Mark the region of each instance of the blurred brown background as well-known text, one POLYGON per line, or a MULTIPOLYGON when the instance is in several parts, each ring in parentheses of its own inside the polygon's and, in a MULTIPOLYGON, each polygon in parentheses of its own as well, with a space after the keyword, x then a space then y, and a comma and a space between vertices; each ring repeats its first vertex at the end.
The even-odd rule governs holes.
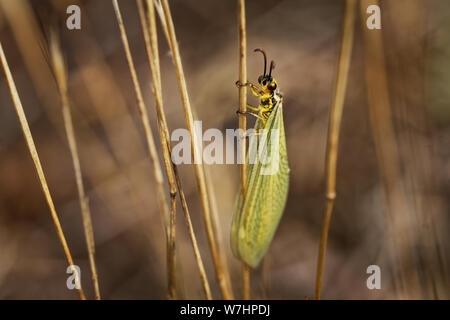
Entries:
MULTIPOLYGON (((391 116, 398 157, 398 178, 394 181, 405 193, 399 200, 402 209, 393 211, 386 200, 390 188, 383 176, 383 166, 374 139, 366 86, 365 46, 359 11, 341 131, 337 176, 337 197, 331 223, 324 275, 322 297, 328 299, 449 298, 449 274, 450 128, 450 3, 445 0, 381 0, 381 11, 391 116), (401 276, 394 265, 402 260, 403 250, 412 252, 414 257, 401 272, 418 275, 419 281, 406 296, 399 295, 394 280, 401 276), (373 264, 381 266, 382 290, 368 290, 366 268, 373 264), (393 238, 408 233, 406 244, 392 251, 393 238), (402 217, 390 232, 392 216, 402 217)), ((70 99, 81 163, 93 219, 100 290, 104 299, 166 299, 165 240, 156 199, 156 191, 130 76, 111 1, 39 0, 0 0, 0 37, 22 100, 56 207, 76 264, 80 265, 83 286, 89 298, 93 297, 89 267, 72 164, 63 126, 59 95, 43 50, 45 41, 42 31, 55 21, 59 21, 63 49, 68 63, 70 99), (81 30, 70 31, 65 28, 66 9, 69 4, 79 4, 82 11, 81 30)), ((339 45, 344 0, 247 0, 248 80, 255 81, 262 71, 262 57, 251 52, 254 47, 264 48, 277 65, 274 74, 284 95, 284 113, 291 177, 287 207, 264 264, 252 273, 252 296, 256 298, 301 299, 313 297, 316 262, 325 198, 324 193, 326 137, 339 45)), ((0 299, 74 299, 76 294, 66 288, 66 263, 2 74, 0 90, 0 299)), ((172 0, 170 3, 193 107, 205 130, 209 128, 236 128, 238 53, 236 1, 172 0)), ((235 165, 206 166, 212 178, 228 255, 235 296, 240 297, 240 264, 232 255, 228 244, 234 198, 239 182, 239 168, 235 165)), ((153 130, 156 126, 150 74, 135 1, 121 0, 120 5, 153 130)), ((211 260, 192 165, 182 165, 181 170, 183 184, 214 298, 220 297, 211 260)), ((160 28, 159 37, 163 94, 170 131, 185 127, 174 70, 166 41, 160 28)), ((203 298, 201 287, 182 213, 177 202, 177 243, 182 273, 182 298, 203 298)))

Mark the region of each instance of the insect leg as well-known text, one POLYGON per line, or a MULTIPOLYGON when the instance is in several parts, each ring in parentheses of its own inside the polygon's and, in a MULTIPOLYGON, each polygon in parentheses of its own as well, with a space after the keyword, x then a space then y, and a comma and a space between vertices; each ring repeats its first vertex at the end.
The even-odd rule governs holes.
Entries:
POLYGON ((259 111, 260 109, 259 105, 258 107, 254 107, 250 105, 247 105, 247 109, 248 108, 254 111, 259 111))
POLYGON ((251 83, 248 83, 248 84, 253 95, 257 96, 258 97, 264 93, 255 85, 251 83))
MULTIPOLYGON (((259 112, 260 110, 260 106, 256 107, 254 107, 250 105, 247 104, 246 108, 247 106, 247 108, 252 110, 255 111, 259 112)), ((242 114, 246 114, 244 113, 240 112, 240 110, 239 110, 235 113, 242 114)))
POLYGON ((265 122, 267 120, 258 114, 256 114, 249 112, 243 112, 239 110, 235 113, 239 114, 248 115, 256 116, 255 117, 262 120, 263 122, 264 124, 265 122))
POLYGON ((254 95, 258 97, 264 93, 255 85, 250 82, 248 82, 244 84, 242 83, 238 80, 236 83, 236 86, 239 87, 245 86, 249 86, 252 93, 254 95))

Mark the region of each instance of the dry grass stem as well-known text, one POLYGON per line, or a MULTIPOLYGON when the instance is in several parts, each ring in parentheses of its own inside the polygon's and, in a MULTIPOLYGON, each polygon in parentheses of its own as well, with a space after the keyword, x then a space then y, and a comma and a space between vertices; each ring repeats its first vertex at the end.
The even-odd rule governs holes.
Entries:
MULTIPOLYGON (((157 42, 157 34, 154 7, 151 1, 147 1, 147 20, 144 12, 142 0, 137 0, 139 14, 146 47, 146 50, 152 76, 153 93, 155 97, 155 105, 157 114, 160 142, 163 150, 163 154, 165 162, 166 173, 171 187, 171 194, 174 201, 175 199, 176 191, 174 183, 174 175, 181 203, 189 234, 193 248, 196 262, 206 299, 212 299, 210 288, 194 231, 184 193, 179 175, 177 166, 171 160, 170 151, 171 153, 171 145, 169 132, 163 107, 163 105, 158 45, 157 42)), ((171 235, 174 235, 175 227, 171 222, 171 235)), ((173 213, 171 221, 175 216, 173 213)), ((176 244, 173 241, 173 246, 176 244)))
POLYGON ((203 170, 205 173, 206 182, 207 184, 208 194, 210 201, 212 215, 212 219, 214 231, 216 235, 217 244, 219 248, 219 252, 222 265, 223 269, 224 277, 227 279, 226 284, 229 285, 228 289, 230 293, 232 299, 234 299, 233 291, 232 287, 226 252, 226 245, 224 241, 224 237, 222 231, 217 202, 215 194, 211 176, 210 171, 203 166, 203 170))
POLYGON ((223 297, 225 299, 231 299, 231 294, 228 289, 230 286, 226 284, 226 279, 223 272, 216 241, 214 237, 213 228, 211 220, 210 206, 204 173, 202 169, 200 148, 199 143, 199 138, 194 130, 192 111, 188 94, 186 82, 183 69, 178 44, 176 38, 174 26, 171 15, 169 6, 167 0, 161 1, 168 32, 168 40, 171 50, 173 62, 175 66, 185 119, 186 127, 190 134, 191 142, 191 149, 193 154, 195 174, 199 191, 203 212, 203 216, 210 249, 216 273, 216 277, 223 297))
POLYGON ((87 197, 85 193, 82 173, 75 135, 73 125, 68 96, 66 67, 58 41, 54 32, 50 33, 50 52, 52 65, 61 99, 61 104, 65 129, 74 169, 81 211, 82 218, 90 265, 94 290, 95 294, 95 299, 99 300, 101 299, 95 260, 95 246, 93 229, 90 210, 87 197))
MULTIPOLYGON (((241 113, 239 116, 239 128, 241 129, 239 143, 241 162, 240 168, 241 188, 244 199, 245 198, 247 189, 246 182, 246 166, 245 162, 246 156, 246 143, 245 139, 246 125, 246 115, 245 115, 247 104, 247 86, 239 86, 239 109, 241 113)), ((239 81, 243 84, 247 82, 246 51, 247 51, 246 36, 246 25, 245 4, 245 0, 237 0, 238 8, 238 19, 239 41, 239 81)), ((250 299, 250 269, 243 261, 242 270, 242 291, 243 299, 250 299)))
POLYGON ((248 265, 246 263, 242 263, 242 298, 245 300, 249 300, 250 298, 250 269, 248 265))
MULTIPOLYGON (((170 39, 169 32, 167 24, 162 7, 161 2, 160 0, 146 0, 148 5, 153 1, 154 5, 154 8, 156 8, 156 10, 160 19, 161 25, 163 29, 164 34, 166 39, 168 39, 170 39)), ((167 40, 168 42, 169 47, 171 48, 171 43, 167 40)))
MULTIPOLYGON (((171 149, 170 135, 163 109, 161 80, 156 28, 156 21, 154 15, 154 8, 149 0, 147 3, 147 16, 149 20, 146 23, 142 0, 137 0, 138 9, 148 57, 151 70, 155 70, 155 75, 152 74, 153 84, 153 92, 155 96, 155 103, 160 141, 163 152, 163 156, 166 173, 170 187, 171 205, 171 213, 169 223, 169 247, 172 251, 169 257, 169 264, 175 264, 176 253, 175 244, 175 221, 176 213, 175 209, 176 201, 177 187, 175 186, 174 175, 179 173, 175 167, 173 175, 172 170, 172 164, 170 155, 171 149)), ((201 279, 206 289, 207 279, 204 273, 201 279)), ((202 263, 199 255, 196 263, 202 263)), ((176 272, 175 267, 171 272, 176 272)), ((206 290, 204 290, 207 297, 206 290)), ((181 183, 179 188, 181 189, 181 183)))
POLYGON ((134 87, 138 107, 145 134, 149 155, 153 165, 153 171, 155 180, 157 187, 157 194, 159 205, 161 211, 164 224, 167 244, 168 268, 168 280, 169 296, 172 300, 176 298, 176 279, 175 248, 174 243, 175 233, 170 230, 169 225, 175 226, 175 221, 171 219, 175 216, 175 200, 172 196, 172 211, 169 217, 169 210, 163 184, 163 176, 161 167, 159 161, 146 107, 144 102, 130 48, 123 21, 117 0, 113 0, 113 4, 120 31, 121 37, 125 52, 134 87))
MULTIPOLYGON (((21 101, 5 56, 2 45, 0 42, 0 58, 10 93, 22 130, 37 173, 54 223, 56 230, 58 236, 67 260, 70 267, 74 265, 72 257, 57 214, 54 205, 46 180, 43 170, 26 117, 23 108, 21 101)), ((77 289, 80 299, 84 300, 85 296, 80 282, 79 290, 77 289)), ((75 274, 76 270, 72 267, 72 273, 75 274)))
POLYGON ((354 30, 354 22, 356 14, 356 10, 357 0, 346 0, 345 5, 345 12, 343 18, 341 41, 341 45, 338 62, 338 67, 330 116, 328 132, 326 170, 326 206, 322 226, 318 257, 316 276, 315 295, 315 299, 320 299, 323 269, 326 249, 329 226, 336 195, 336 171, 339 140, 339 133, 344 103, 351 57, 353 44, 354 30))

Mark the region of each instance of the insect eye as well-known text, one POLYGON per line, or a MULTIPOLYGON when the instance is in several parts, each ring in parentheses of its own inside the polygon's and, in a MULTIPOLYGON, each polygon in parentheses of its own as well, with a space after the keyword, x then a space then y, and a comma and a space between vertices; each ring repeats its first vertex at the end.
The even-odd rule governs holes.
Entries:
POLYGON ((263 84, 264 86, 267 84, 267 80, 265 80, 262 82, 262 86, 263 84))
POLYGON ((258 82, 258 83, 262 84, 260 83, 262 82, 264 77, 261 75, 260 77, 259 75, 258 82))
POLYGON ((271 83, 270 83, 268 87, 270 91, 271 89, 272 91, 276 89, 277 88, 277 84, 273 82, 271 83))

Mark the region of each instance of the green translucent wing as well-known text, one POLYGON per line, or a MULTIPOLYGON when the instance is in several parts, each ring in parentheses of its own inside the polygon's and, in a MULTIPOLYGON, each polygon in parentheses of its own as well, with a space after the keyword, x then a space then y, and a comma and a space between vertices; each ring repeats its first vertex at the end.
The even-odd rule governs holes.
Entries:
MULTIPOLYGON (((247 165, 247 195, 244 200, 240 189, 236 199, 231 232, 231 245, 234 254, 252 267, 256 267, 264 256, 270 244, 278 225, 284 209, 287 197, 289 180, 289 173, 282 109, 282 103, 275 107, 264 128, 268 130, 267 139, 260 141, 259 149, 257 139, 251 137, 246 161, 247 165), (251 160, 255 153, 266 154, 271 161, 265 165, 258 160, 252 165, 251 160)), ((256 120, 255 129, 259 129, 262 125, 261 120, 256 120)))

